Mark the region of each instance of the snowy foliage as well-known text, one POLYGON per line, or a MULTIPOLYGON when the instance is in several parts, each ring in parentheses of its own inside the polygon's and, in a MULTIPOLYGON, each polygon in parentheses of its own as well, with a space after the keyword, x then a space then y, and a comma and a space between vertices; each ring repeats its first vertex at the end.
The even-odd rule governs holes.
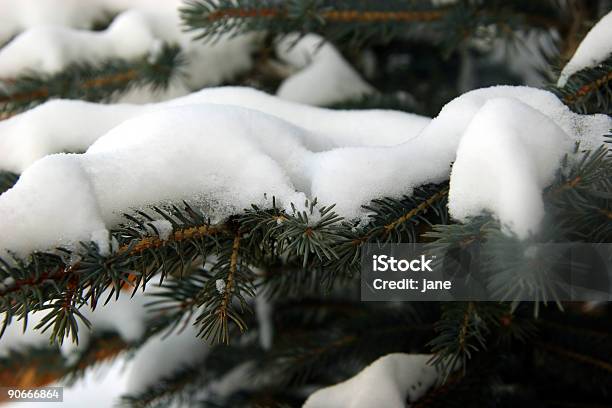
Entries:
POLYGON ((586 68, 592 67, 597 65, 612 55, 612 10, 600 20, 589 32, 585 37, 570 60, 563 69, 558 79, 557 86, 562 87, 566 84, 569 78, 576 73, 586 68))
POLYGON ((365 213, 361 206, 380 196, 400 196, 423 184, 441 182, 449 177, 450 166, 456 159, 457 167, 451 177, 451 214, 462 220, 488 209, 522 238, 537 228, 542 215, 540 191, 551 179, 564 153, 570 153, 573 143, 579 140, 586 149, 599 147, 612 122, 606 115, 581 116, 573 113, 549 92, 523 87, 496 87, 470 92, 447 104, 437 117, 419 132, 424 120, 413 115, 387 112, 333 112, 296 105, 253 92, 250 98, 235 97, 239 104, 256 108, 202 103, 208 92, 216 96, 244 91, 230 89, 203 91, 173 106, 165 106, 125 121, 97 140, 84 154, 47 156, 27 168, 28 159, 42 153, 20 149, 26 160, 7 168, 27 167, 16 186, 0 196, 0 229, 11 232, 0 237, 0 247, 25 255, 33 250, 91 240, 93 232, 112 228, 126 211, 188 199, 195 207, 205 207, 214 202, 213 216, 219 220, 254 204, 264 207, 271 206, 271 196, 288 209, 292 203, 300 206, 308 198, 316 198, 325 205, 336 204, 336 213, 349 219, 363 217, 365 213), (504 185, 507 196, 520 195, 521 200, 502 200, 497 182, 474 185, 473 174, 484 171, 504 185), (494 161, 485 160, 482 148, 497 152, 494 161), (328 120, 311 120, 306 128, 301 126, 309 115, 313 118, 327 116, 328 120), (511 171, 518 164, 523 165, 520 176, 511 171), (378 141, 383 128, 387 143, 378 141), (522 119, 518 121, 503 121, 509 117, 522 119), (355 126, 370 121, 371 126, 355 126))
MULTIPOLYGON (((114 299, 105 305, 100 304, 93 311, 85 305, 80 311, 95 330, 108 330, 116 332, 127 343, 135 342, 141 339, 144 333, 147 314, 145 304, 148 299, 139 291, 132 297, 126 291, 115 301, 114 299)), ((35 327, 42 322, 47 313, 41 311, 31 313, 28 317, 28 321, 25 330, 22 321, 14 321, 8 325, 0 343, 0 356, 4 356, 13 351, 22 351, 27 347, 49 347, 49 333, 35 327)), ((68 359, 72 359, 80 352, 87 348, 89 343, 90 331, 83 321, 78 318, 79 328, 79 344, 66 341, 61 345, 62 354, 68 359)))
MULTIPOLYGON (((26 72, 56 73, 75 63, 97 63, 113 58, 129 60, 144 56, 154 58, 162 43, 179 45, 188 64, 182 68, 183 75, 176 79, 162 92, 138 88, 120 97, 121 102, 143 103, 170 99, 205 86, 218 85, 248 71, 253 65, 253 53, 260 44, 260 35, 246 34, 235 36, 228 33, 214 42, 192 41, 192 35, 184 31, 179 18, 180 0, 155 2, 120 0, 97 0, 87 6, 87 12, 80 12, 84 8, 77 1, 47 0, 42 2, 2 0, 0 4, 0 19, 5 31, 0 31, 0 44, 16 35, 8 44, 0 49, 0 78, 14 78, 26 72), (104 31, 89 31, 93 23, 108 14, 120 13, 104 31)), ((375 92, 344 59, 334 47, 315 34, 310 34, 302 38, 294 37, 280 41, 277 47, 278 58, 295 72, 281 84, 278 95, 285 99, 312 104, 330 104, 364 96, 375 92), (311 87, 314 82, 320 86, 311 87)))
POLYGON ((395 353, 387 355, 375 361, 355 376, 339 384, 318 390, 310 396, 302 408, 369 408, 373 407, 402 408, 406 406, 405 402, 407 398, 411 401, 418 399, 440 378, 435 367, 428 365, 427 361, 432 357, 430 355, 408 354, 395 353))

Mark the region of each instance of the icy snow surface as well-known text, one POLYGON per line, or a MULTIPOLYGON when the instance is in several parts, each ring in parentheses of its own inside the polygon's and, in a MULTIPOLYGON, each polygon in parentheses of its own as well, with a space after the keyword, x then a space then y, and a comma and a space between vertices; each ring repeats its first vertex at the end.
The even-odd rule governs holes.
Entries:
POLYGON ((406 397, 413 401, 421 397, 438 379, 439 375, 435 368, 427 364, 431 355, 394 353, 380 358, 365 368, 355 376, 343 382, 317 391, 310 396, 302 408, 370 408, 374 407, 397 408, 404 408, 406 404, 406 397))
MULTIPOLYGON (((213 218, 217 220, 255 204, 266 207, 274 196, 282 206, 303 205, 305 199, 317 197, 321 204, 336 204, 336 211, 347 219, 365 216, 361 205, 381 196, 400 196, 425 183, 448 180, 451 162, 456 161, 451 178, 450 209, 453 216, 462 220, 488 209, 521 238, 537 228, 540 221, 541 191, 558 167, 561 155, 570 151, 574 140, 580 140, 584 148, 597 148, 612 125, 612 119, 604 115, 585 116, 574 114, 549 92, 525 87, 492 87, 469 92, 448 103, 437 116, 418 133, 424 119, 396 112, 334 112, 283 102, 263 94, 234 88, 206 90, 185 99, 173 106, 151 109, 120 124, 101 137, 83 154, 57 154, 44 157, 26 169, 15 186, 0 196, 0 247, 23 254, 81 240, 92 240, 92 233, 113 227, 120 219, 123 212, 156 204, 188 200, 195 206, 211 204, 214 209, 213 218), (242 106, 222 105, 231 101, 233 92, 249 96, 233 98, 242 106), (202 103, 208 96, 218 104, 202 103), (419 125, 402 126, 416 119, 419 125), (490 179, 477 184, 484 174, 490 179)), ((95 112, 94 105, 75 105, 95 112)))
POLYGON ((595 66, 599 64, 612 55, 612 10, 607 15, 602 18, 589 32, 585 37, 570 60, 563 69, 558 80, 557 86, 563 87, 571 76, 583 69, 595 66))

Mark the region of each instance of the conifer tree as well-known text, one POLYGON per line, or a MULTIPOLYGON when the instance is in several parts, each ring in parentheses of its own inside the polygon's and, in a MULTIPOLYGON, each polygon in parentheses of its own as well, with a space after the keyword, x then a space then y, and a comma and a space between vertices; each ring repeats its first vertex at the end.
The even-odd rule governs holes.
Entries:
POLYGON ((530 250, 537 244, 612 243, 612 161, 607 144, 612 133, 612 7, 611 1, 391 0, 386 1, 268 0, 174 0, 162 5, 136 1, 96 0, 82 13, 74 1, 56 0, 40 5, 21 0, 0 0, 0 84, 0 310, 4 316, 0 341, 0 386, 23 387, 79 384, 99 367, 126 361, 125 388, 113 401, 124 407, 512 407, 516 406, 589 407, 612 405, 612 342, 610 302, 558 302, 549 264, 535 264, 530 250), (486 284, 501 302, 363 302, 360 297, 361 258, 368 245, 419 243, 439 255, 478 247, 486 284), (537 302, 517 302, 526 293, 537 302))

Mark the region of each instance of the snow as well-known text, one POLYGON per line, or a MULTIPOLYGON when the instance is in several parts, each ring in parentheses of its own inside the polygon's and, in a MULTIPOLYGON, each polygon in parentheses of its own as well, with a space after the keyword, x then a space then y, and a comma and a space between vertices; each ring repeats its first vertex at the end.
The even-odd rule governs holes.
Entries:
MULTIPOLYGON (((47 402, 42 405, 38 403, 32 403, 30 404, 22 402, 8 403, 3 403, 3 408, 23 408, 44 406, 46 408, 80 408, 84 407, 93 408, 107 408, 115 406, 121 395, 125 393, 125 380, 126 372, 124 358, 119 358, 109 363, 97 366, 93 369, 86 371, 85 375, 74 384, 70 386, 64 386, 63 393, 63 402, 47 402)), ((60 386, 64 385, 61 382, 48 385, 50 386, 60 386)))
MULTIPOLYGON (((127 344, 132 343, 141 339, 145 332, 147 316, 147 309, 144 305, 151 300, 142 291, 138 291, 132 296, 127 292, 121 293, 118 299, 113 298, 105 305, 102 303, 106 298, 104 294, 100 297, 100 302, 94 310, 87 306, 83 306, 79 309, 86 319, 90 321, 91 325, 94 330, 108 330, 116 332, 127 344)), ((64 341, 61 347, 62 354, 70 360, 76 357, 80 351, 88 344, 92 331, 88 329, 83 322, 79 320, 78 345, 68 340, 64 341)), ((48 333, 44 333, 44 335, 48 337, 48 333)))
POLYGON ((568 63, 564 67, 558 80, 557 87, 564 87, 571 76, 583 69, 596 66, 612 55, 612 11, 611 11, 601 19, 587 34, 568 63))
MULTIPOLYGON (((94 330, 109 330, 117 332, 125 342, 134 342, 140 339, 144 332, 146 315, 145 304, 148 300, 141 292, 137 292, 132 298, 126 293, 122 293, 118 300, 112 299, 105 306, 101 303, 93 311, 87 306, 81 307, 80 311, 90 322, 94 330)), ((41 322, 47 313, 47 311, 29 312, 27 328, 23 329, 23 321, 14 319, 7 327, 0 342, 0 356, 6 356, 11 351, 20 351, 30 347, 49 347, 49 331, 45 332, 34 329, 37 324, 41 322)), ((91 335, 90 331, 81 320, 77 319, 79 329, 78 333, 79 339, 78 345, 66 339, 60 347, 62 354, 70 360, 87 347, 91 335)), ((104 293, 101 299, 106 299, 104 293)))
POLYGON ((167 240, 170 236, 173 231, 173 226, 168 220, 162 219, 160 220, 156 220, 149 223, 154 229, 158 234, 159 238, 163 241, 167 240))
POLYGON ((457 160, 459 167, 451 176, 451 214, 462 221, 487 209, 510 226, 510 230, 522 236, 537 229, 538 218, 528 213, 537 207, 541 189, 557 169, 560 154, 570 153, 573 142, 579 140, 585 149, 598 148, 612 125, 612 119, 604 115, 583 116, 573 113, 550 92, 524 87, 492 87, 469 92, 452 101, 415 136, 400 126, 415 119, 411 115, 381 111, 359 112, 335 112, 283 102, 262 94, 233 88, 205 91, 125 121, 100 138, 83 154, 57 154, 44 157, 26 169, 15 186, 0 196, 0 230, 8 232, 0 235, 0 247, 21 254, 90 239, 92 232, 113 228, 127 210, 186 200, 198 208, 213 203, 212 221, 219 221, 254 204, 269 208, 273 197, 287 209, 316 197, 321 205, 336 204, 335 211, 346 218, 359 218, 366 214, 361 206, 376 197, 409 195, 414 187, 448 179, 452 162, 457 160), (477 171, 508 181, 503 196, 521 198, 509 201, 500 200, 500 187, 491 182, 475 186, 471 179, 477 171), (487 150, 500 161, 484 160, 476 168, 468 163, 487 150), (238 99, 242 105, 259 104, 259 110, 218 104, 238 99), (511 177, 506 169, 513 164, 531 165, 511 177), (207 97, 214 98, 217 104, 202 103, 207 97), (508 146, 515 153, 503 152, 502 146, 508 146), (269 108, 275 115, 264 113, 269 108), (234 91, 240 98, 230 96, 234 91))
POLYGON ((167 102, 145 105, 115 104, 111 105, 69 100, 52 100, 21 114, 0 122, 0 169, 20 173, 35 161, 49 154, 67 151, 75 152, 84 151, 99 138, 114 127, 129 119, 145 113, 161 110, 170 107, 206 103, 234 105, 257 110, 280 118, 320 135, 317 142, 320 149, 367 145, 392 145, 400 143, 414 136, 430 122, 429 118, 417 115, 392 111, 373 110, 351 111, 340 111, 308 106, 283 100, 253 89, 241 87, 222 87, 205 89, 167 102), (380 123, 384 123, 385 132, 380 132, 380 123))
POLYGON ((217 279, 215 282, 215 286, 217 291, 219 294, 223 294, 225 292, 226 286, 225 281, 222 279, 217 279))
POLYGON ((381 357, 365 368, 355 376, 341 383, 318 390, 309 397, 302 408, 369 408, 373 407, 402 408, 406 407, 406 397, 412 402, 424 395, 428 388, 435 384, 440 377, 435 367, 426 364, 431 355, 394 353, 381 357))
POLYGON ((166 91, 161 93, 154 93, 150 90, 137 90, 124 96, 119 100, 136 102, 162 100, 189 93, 189 89, 196 89, 206 85, 215 85, 232 78, 237 74, 248 70, 252 65, 251 51, 256 43, 256 36, 252 35, 230 36, 226 35, 213 44, 192 40, 188 33, 182 32, 177 7, 181 2, 170 2, 162 7, 143 7, 126 10, 117 16, 105 31, 92 31, 58 25, 35 25, 18 35, 0 50, 0 78, 10 78, 33 70, 50 74, 60 72, 72 63, 83 62, 93 63, 111 58, 134 59, 145 56, 152 58, 158 51, 162 42, 179 45, 188 64, 182 68, 185 75, 176 79, 166 91))
POLYGON ((131 362, 127 376, 126 393, 131 394, 141 393, 164 378, 173 375, 177 370, 195 367, 203 362, 210 349, 206 342, 197 336, 198 327, 194 326, 193 321, 189 321, 182 330, 172 333, 168 336, 164 336, 164 333, 156 335, 150 338, 139 348, 131 362))
POLYGON ((505 226, 521 238, 525 238, 536 231, 544 215, 544 205, 541 195, 543 188, 552 183, 556 172, 564 155, 571 150, 574 141, 550 119, 538 111, 515 99, 507 98, 497 98, 487 101, 471 121, 462 138, 457 151, 457 158, 452 169, 449 196, 449 209, 454 218, 460 221, 466 221, 470 216, 487 211, 494 212, 505 226))
MULTIPOLYGON (((186 74, 177 79, 163 92, 154 92, 150 89, 135 89, 119 97, 118 101, 140 103, 165 100, 187 94, 192 90, 225 82, 250 69, 253 64, 252 54, 262 38, 261 34, 223 35, 215 42, 194 41, 191 33, 183 31, 178 9, 182 3, 178 0, 167 0, 156 2, 141 0, 93 0, 86 10, 76 0, 0 0, 0 44, 9 41, 0 51, 0 78, 11 78, 32 71, 50 74, 60 72, 72 63, 87 62, 93 63, 111 58, 134 59, 145 56, 150 60, 157 55, 163 42, 179 45, 187 63, 181 70, 186 74), (113 13, 119 13, 104 31, 89 31, 93 23, 113 13)), ((299 71, 284 81, 279 89, 279 97, 289 100, 314 104, 328 104, 361 97, 374 91, 331 44, 322 42, 321 37, 311 33, 299 39, 296 34, 279 41, 277 48, 278 58, 299 71)))
POLYGON ((56 73, 64 69, 68 64, 79 61, 94 62, 110 57, 126 59, 147 55, 155 42, 155 34, 152 29, 153 24, 149 22, 146 14, 136 11, 128 11, 117 17, 107 30, 99 32, 72 29, 60 26, 42 26, 31 29, 20 34, 0 51, 0 75, 6 78, 15 77, 30 69, 48 73, 56 73))
POLYGON ((284 99, 314 105, 329 105, 348 100, 357 99, 375 93, 375 89, 364 81, 335 48, 318 35, 308 34, 300 39, 299 34, 292 34, 282 39, 276 46, 277 55, 283 61, 300 70, 299 72, 289 77, 282 83, 277 91, 277 95, 284 99))
POLYGON ((258 324, 259 343, 264 350, 269 350, 272 346, 274 333, 273 314, 274 309, 271 300, 261 290, 254 300, 256 316, 258 324))

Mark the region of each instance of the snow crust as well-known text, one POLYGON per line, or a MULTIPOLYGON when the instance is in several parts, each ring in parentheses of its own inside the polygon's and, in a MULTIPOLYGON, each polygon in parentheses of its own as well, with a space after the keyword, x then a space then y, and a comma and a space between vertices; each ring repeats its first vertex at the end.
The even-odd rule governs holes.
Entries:
POLYGON ((563 87, 572 75, 586 68, 596 66, 612 55, 612 11, 611 11, 601 19, 587 34, 568 63, 564 66, 557 83, 557 87, 563 87))
POLYGON ((366 214, 360 206, 377 197, 410 194, 416 186, 448 179, 452 162, 456 161, 451 177, 450 214, 461 221, 489 210, 521 238, 537 230, 541 219, 541 190, 551 179, 563 154, 570 152, 573 142, 579 140, 585 149, 598 148, 612 125, 612 119, 604 115, 585 116, 574 114, 549 92, 525 87, 492 87, 469 92, 452 101, 416 135, 405 133, 400 124, 414 120, 412 115, 384 112, 334 112, 277 101, 272 97, 257 93, 238 98, 243 106, 222 105, 234 91, 248 95, 249 91, 228 88, 204 91, 172 105, 150 111, 123 122, 100 138, 83 154, 57 154, 44 157, 26 169, 15 186, 0 196, 0 248, 12 250, 19 254, 92 239, 92 233, 113 227, 126 211, 188 200, 193 206, 213 207, 213 220, 220 220, 251 205, 270 206, 273 195, 281 206, 302 205, 306 199, 316 197, 324 205, 334 204, 339 215, 349 218, 361 218, 366 214), (484 174, 499 182, 476 183, 484 174), (214 95, 217 105, 201 102, 214 95), (259 105, 260 110, 243 108, 249 104, 259 105), (274 112, 275 116, 265 113, 266 108, 274 112))
POLYGON ((402 408, 406 406, 406 397, 413 401, 421 397, 427 390, 438 381, 439 375, 435 367, 428 365, 427 361, 432 357, 429 355, 395 353, 381 357, 365 368, 355 376, 341 383, 318 390, 309 397, 302 408, 369 408, 373 407, 402 408))

